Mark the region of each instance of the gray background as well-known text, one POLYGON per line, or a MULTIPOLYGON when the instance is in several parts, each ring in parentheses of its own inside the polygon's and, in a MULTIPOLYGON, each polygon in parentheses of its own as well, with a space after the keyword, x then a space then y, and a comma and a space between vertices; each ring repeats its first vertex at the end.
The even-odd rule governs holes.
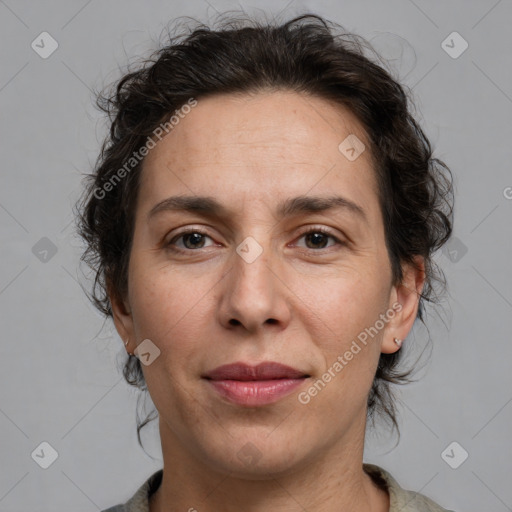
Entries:
MULTIPOLYGON (((80 172, 90 172, 107 125, 93 106, 92 91, 116 79, 128 61, 148 54, 168 20, 187 14, 206 21, 219 11, 240 8, 236 1, 68 1, 0 0, 0 57, 1 159, 0 214, 1 238, 0 301, 2 337, 0 401, 0 511, 90 511, 104 508, 128 499, 148 475, 162 467, 157 422, 143 429, 143 439, 151 460, 137 444, 135 428, 136 393, 124 383, 121 373, 124 350, 118 336, 88 302, 78 282, 86 283, 78 265, 81 245, 74 234, 71 208, 80 191, 80 172), (53 55, 43 60, 30 45, 45 30, 60 44, 53 55), (58 459, 44 470, 30 456, 46 440, 58 453, 58 459), (56 254, 41 252, 51 246, 44 236, 55 246, 56 254)), ((510 336, 512 299, 511 246, 512 178, 511 170, 512 51, 512 6, 510 0, 429 2, 419 0, 291 2, 274 1, 241 2, 249 13, 257 7, 268 13, 282 12, 282 19, 308 11, 326 16, 367 38, 392 62, 399 77, 413 89, 419 117, 437 153, 454 171, 456 188, 455 237, 447 250, 436 255, 450 285, 444 304, 429 313, 432 353, 418 373, 419 381, 399 390, 402 439, 399 444, 380 427, 380 434, 369 433, 364 459, 387 468, 402 486, 426 494, 447 508, 464 512, 512 510, 510 422, 512 418, 511 354, 510 336), (457 58, 450 57, 441 44, 454 30, 468 42, 469 48, 457 58), (455 440, 470 456, 455 470, 440 455, 455 440)), ((424 346, 427 332, 418 324, 406 342, 410 349, 424 346)), ((461 457, 461 447, 449 452, 452 463, 461 457)), ((460 40, 450 45, 460 49, 460 40)))

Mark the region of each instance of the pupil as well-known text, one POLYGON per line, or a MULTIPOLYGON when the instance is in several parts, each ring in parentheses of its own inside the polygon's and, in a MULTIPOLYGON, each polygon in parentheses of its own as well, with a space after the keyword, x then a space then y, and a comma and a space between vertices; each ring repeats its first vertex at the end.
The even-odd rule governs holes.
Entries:
MULTIPOLYGON (((313 233, 308 236, 311 238, 313 238, 313 244, 316 245, 317 245, 317 241, 319 244, 321 241, 322 240, 318 240, 318 236, 321 239, 325 237, 326 236, 322 233, 313 233)), ((324 247, 325 245, 325 243, 321 246, 324 247)), ((323 241, 325 242, 325 240, 323 241)))
POLYGON ((193 234, 189 234, 187 237, 188 240, 192 239, 192 245, 196 245, 195 244, 200 242, 200 240, 203 235, 199 233, 191 233, 193 234))

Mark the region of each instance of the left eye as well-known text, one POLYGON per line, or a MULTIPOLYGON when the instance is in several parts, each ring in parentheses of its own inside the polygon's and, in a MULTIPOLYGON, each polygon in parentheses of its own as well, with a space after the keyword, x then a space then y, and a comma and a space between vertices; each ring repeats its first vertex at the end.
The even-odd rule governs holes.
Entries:
POLYGON ((326 247, 327 239, 332 238, 336 243, 341 244, 340 240, 339 240, 327 231, 317 228, 306 232, 302 234, 300 238, 305 238, 307 242, 309 240, 311 245, 313 245, 313 247, 308 246, 307 248, 312 249, 323 249, 326 247), (322 247, 318 247, 319 244, 322 247))

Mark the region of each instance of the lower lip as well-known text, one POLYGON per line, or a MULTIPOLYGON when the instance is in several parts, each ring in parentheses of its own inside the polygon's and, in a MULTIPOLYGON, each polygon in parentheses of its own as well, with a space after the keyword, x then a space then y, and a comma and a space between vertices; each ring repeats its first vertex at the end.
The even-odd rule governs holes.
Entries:
POLYGON ((306 378, 298 378, 293 379, 278 379, 272 380, 250 381, 224 380, 207 380, 219 394, 230 401, 240 405, 251 406, 255 406, 269 404, 276 402, 293 391, 304 382, 306 378))

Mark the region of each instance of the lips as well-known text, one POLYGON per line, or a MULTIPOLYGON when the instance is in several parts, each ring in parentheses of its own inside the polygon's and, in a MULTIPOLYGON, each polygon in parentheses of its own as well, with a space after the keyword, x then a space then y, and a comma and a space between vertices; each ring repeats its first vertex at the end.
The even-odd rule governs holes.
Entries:
POLYGON ((251 366, 244 363, 237 363, 220 366, 202 377, 216 395, 229 402, 241 406, 250 407, 267 405, 278 401, 295 390, 305 382, 310 376, 299 370, 276 362, 265 362, 255 366, 251 366))
POLYGON ((237 363, 220 366, 204 376, 212 380, 227 380, 252 381, 282 379, 294 379, 310 376, 299 370, 276 362, 263 362, 256 366, 251 366, 244 363, 237 363))

